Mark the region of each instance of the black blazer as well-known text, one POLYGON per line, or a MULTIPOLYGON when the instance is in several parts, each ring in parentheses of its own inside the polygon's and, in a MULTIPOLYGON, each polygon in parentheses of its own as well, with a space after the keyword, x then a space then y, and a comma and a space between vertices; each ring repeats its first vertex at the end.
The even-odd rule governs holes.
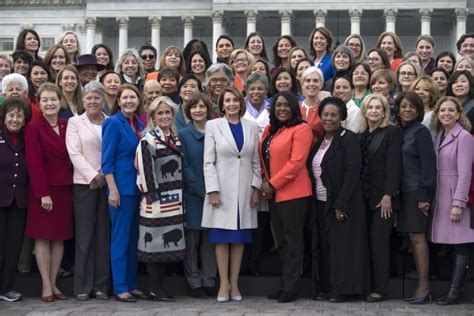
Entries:
POLYGON ((21 130, 18 139, 17 145, 15 146, 5 126, 0 126, 0 207, 10 207, 15 201, 18 208, 28 208, 28 176, 25 152, 24 137, 23 129, 21 130))
POLYGON ((368 148, 367 157, 362 157, 362 159, 368 159, 369 173, 368 185, 370 189, 368 202, 370 210, 377 210, 376 206, 381 200, 386 193, 392 197, 392 209, 399 209, 399 192, 401 168, 401 137, 399 129, 394 126, 389 126, 375 130, 373 138, 368 148))

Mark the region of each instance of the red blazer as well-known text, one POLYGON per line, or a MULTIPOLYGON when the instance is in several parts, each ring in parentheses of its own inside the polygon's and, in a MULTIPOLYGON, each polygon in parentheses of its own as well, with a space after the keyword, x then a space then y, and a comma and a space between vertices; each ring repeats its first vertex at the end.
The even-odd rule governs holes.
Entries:
POLYGON ((301 102, 299 104, 300 110, 303 120, 305 120, 311 129, 313 134, 313 139, 312 144, 316 143, 317 140, 324 135, 324 131, 321 120, 318 113, 319 104, 313 107, 308 110, 308 115, 306 115, 306 108, 304 107, 303 106, 301 102))
POLYGON ((262 154, 262 148, 263 142, 270 133, 270 125, 267 125, 262 135, 259 150, 261 162, 264 178, 271 184, 275 191, 275 201, 280 202, 310 196, 312 195, 311 181, 309 175, 306 165, 307 158, 313 142, 313 136, 310 127, 305 123, 290 127, 286 127, 282 128, 274 135, 270 145, 270 176, 266 169, 262 154))
POLYGON ((73 185, 73 168, 68 155, 65 140, 67 121, 62 118, 58 118, 60 134, 58 136, 42 114, 27 124, 25 131, 25 144, 28 172, 30 179, 31 188, 35 197, 39 199, 49 195, 49 186, 73 185))

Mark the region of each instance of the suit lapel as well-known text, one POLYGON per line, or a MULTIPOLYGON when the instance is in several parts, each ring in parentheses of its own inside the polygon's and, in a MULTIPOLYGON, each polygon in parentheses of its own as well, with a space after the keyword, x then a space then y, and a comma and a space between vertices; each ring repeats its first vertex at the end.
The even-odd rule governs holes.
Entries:
POLYGON ((130 138, 137 138, 137 137, 132 128, 130 125, 130 124, 123 114, 120 112, 118 112, 118 114, 119 118, 122 123, 123 128, 125 129, 126 133, 129 137, 130 138))
POLYGON ((386 132, 386 128, 382 128, 377 130, 368 148, 368 153, 369 161, 372 161, 384 139, 386 132))
POLYGON ((84 125, 86 126, 90 133, 92 133, 92 134, 99 145, 101 144, 101 141, 99 136, 92 125, 92 124, 86 114, 85 113, 81 115, 81 119, 84 125))
POLYGON ((435 144, 437 151, 441 150, 442 148, 446 146, 454 140, 459 134, 462 128, 460 124, 458 123, 456 123, 456 125, 454 127, 447 136, 446 136, 441 145, 439 143, 441 138, 442 132, 442 131, 439 132, 436 138, 436 144, 435 144))
POLYGON ((345 134, 346 130, 341 128, 336 133, 333 138, 329 147, 322 160, 322 164, 323 164, 332 158, 337 152, 341 146, 341 137, 345 134))
POLYGON ((238 155, 239 153, 235 140, 233 136, 228 122, 226 118, 220 118, 219 121, 218 126, 219 130, 230 146, 238 155))

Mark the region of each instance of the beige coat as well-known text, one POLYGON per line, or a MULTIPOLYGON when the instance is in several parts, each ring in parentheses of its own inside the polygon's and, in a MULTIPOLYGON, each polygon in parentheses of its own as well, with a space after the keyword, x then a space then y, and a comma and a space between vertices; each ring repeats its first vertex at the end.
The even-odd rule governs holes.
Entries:
POLYGON ((257 228, 257 209, 249 207, 252 193, 252 187, 261 188, 261 171, 258 152, 259 133, 257 123, 241 118, 242 127, 244 135, 244 142, 241 152, 238 151, 237 146, 226 118, 219 118, 207 122, 205 135, 204 158, 204 172, 206 193, 219 192, 221 203, 220 208, 214 208, 209 202, 207 194, 204 203, 202 223, 202 227, 237 230, 237 212, 239 211, 241 229, 257 228))

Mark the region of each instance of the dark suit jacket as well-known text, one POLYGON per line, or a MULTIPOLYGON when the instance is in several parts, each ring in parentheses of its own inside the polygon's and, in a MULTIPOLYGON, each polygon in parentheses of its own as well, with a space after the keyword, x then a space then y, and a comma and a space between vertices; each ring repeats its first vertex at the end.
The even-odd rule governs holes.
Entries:
POLYGON ((392 209, 399 209, 399 199, 398 201, 401 169, 401 137, 399 129, 394 126, 389 126, 375 130, 373 138, 368 148, 367 157, 362 157, 362 159, 369 159, 369 169, 369 206, 371 210, 377 210, 376 206, 385 194, 392 196, 392 209))
MULTIPOLYGON (((137 178, 137 172, 134 165, 135 156, 135 152, 139 142, 139 139, 132 129, 128 121, 122 113, 118 112, 104 121, 102 132, 102 156, 101 161, 102 171, 104 175, 113 174, 119 191, 120 195, 139 195, 140 193, 136 184, 137 178)), ((143 130, 143 124, 135 118, 139 130, 143 130)))
POLYGON ((58 118, 58 122, 60 134, 56 134, 45 118, 41 115, 28 123, 25 129, 25 138, 27 165, 34 196, 39 199, 50 195, 49 186, 73 185, 73 168, 69 158, 65 142, 65 137, 67 125, 67 121, 62 118, 58 118))
POLYGON ((0 207, 9 207, 14 201, 19 208, 27 208, 28 204, 28 175, 26 161, 23 130, 19 131, 17 145, 14 144, 5 126, 0 126, 0 207))

